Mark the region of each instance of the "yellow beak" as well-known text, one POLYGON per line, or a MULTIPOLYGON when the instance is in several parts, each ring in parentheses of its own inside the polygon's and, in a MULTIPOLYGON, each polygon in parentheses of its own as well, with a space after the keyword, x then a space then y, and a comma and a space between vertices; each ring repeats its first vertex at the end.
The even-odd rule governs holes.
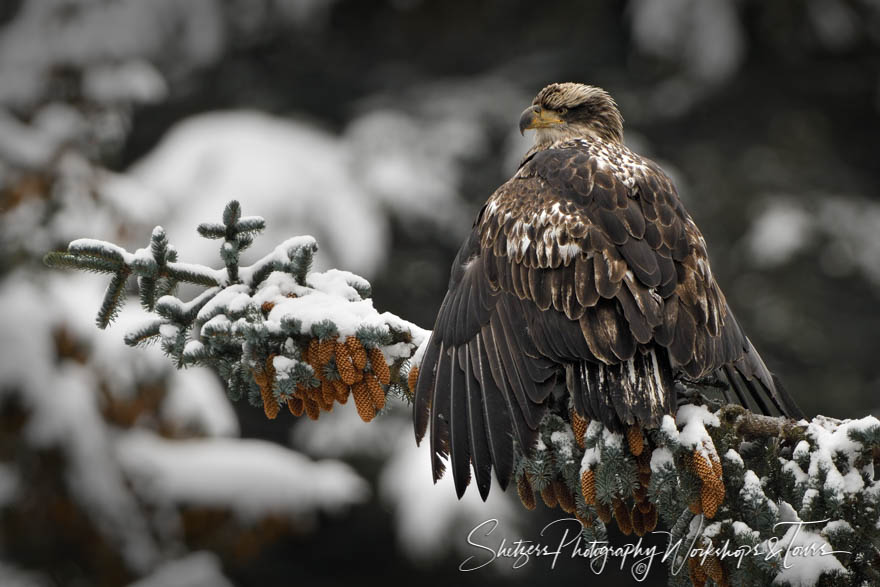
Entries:
POLYGON ((519 129, 522 135, 525 130, 531 129, 546 128, 560 124, 564 121, 551 111, 546 110, 537 105, 533 105, 526 109, 522 114, 519 123, 519 129))

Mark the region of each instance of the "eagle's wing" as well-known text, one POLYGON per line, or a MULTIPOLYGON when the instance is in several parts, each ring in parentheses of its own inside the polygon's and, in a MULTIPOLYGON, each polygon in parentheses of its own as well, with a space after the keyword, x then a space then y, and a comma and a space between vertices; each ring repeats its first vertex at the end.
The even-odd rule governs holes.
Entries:
POLYGON ((558 377, 563 380, 578 412, 615 428, 636 423, 654 427, 674 406, 673 370, 695 379, 723 370, 742 403, 753 400, 762 411, 770 411, 767 400, 781 413, 798 416, 798 409, 773 378, 732 315, 710 269, 704 239, 680 203, 671 180, 656 165, 620 147, 577 141, 538 152, 488 200, 454 262, 449 287, 421 364, 414 402, 415 434, 420 441, 429 427, 435 479, 443 473, 442 457, 448 453, 459 496, 469 482, 471 461, 481 496, 487 496, 493 463, 502 488, 509 482, 513 467, 513 440, 529 452, 558 377))

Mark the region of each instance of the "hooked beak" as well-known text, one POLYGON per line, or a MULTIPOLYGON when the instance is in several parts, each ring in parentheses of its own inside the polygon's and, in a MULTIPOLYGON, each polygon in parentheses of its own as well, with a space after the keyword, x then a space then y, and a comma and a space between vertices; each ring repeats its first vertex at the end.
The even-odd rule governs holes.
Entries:
POLYGON ((532 129, 546 128, 560 124, 564 121, 551 111, 547 111, 538 105, 533 105, 526 109, 522 114, 519 123, 519 129, 522 135, 525 130, 532 129))

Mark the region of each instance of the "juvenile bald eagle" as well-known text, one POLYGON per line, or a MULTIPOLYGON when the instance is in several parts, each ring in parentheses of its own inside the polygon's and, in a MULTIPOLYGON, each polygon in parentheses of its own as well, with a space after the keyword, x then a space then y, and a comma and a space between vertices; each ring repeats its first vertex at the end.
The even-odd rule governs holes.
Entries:
MULTIPOLYGON (((510 480, 514 464, 514 442, 528 454, 533 449, 543 415, 554 402, 570 402, 579 414, 617 431, 634 424, 653 428, 676 407, 675 377, 697 380, 713 374, 723 375, 739 403, 767 412, 801 418, 800 410, 771 374, 734 317, 712 273, 705 240, 679 200, 674 184, 659 166, 623 145, 623 120, 612 97, 601 88, 573 83, 556 83, 542 89, 521 116, 519 130, 536 129, 536 140, 513 177, 496 190, 481 210, 453 264, 448 290, 423 357, 414 398, 414 422, 418 442, 429 428, 435 482, 444 472, 443 458, 448 454, 459 498, 470 481, 471 464, 482 499, 488 495, 492 466, 503 490, 510 480)), ((728 390, 724 399, 735 401, 728 390)))

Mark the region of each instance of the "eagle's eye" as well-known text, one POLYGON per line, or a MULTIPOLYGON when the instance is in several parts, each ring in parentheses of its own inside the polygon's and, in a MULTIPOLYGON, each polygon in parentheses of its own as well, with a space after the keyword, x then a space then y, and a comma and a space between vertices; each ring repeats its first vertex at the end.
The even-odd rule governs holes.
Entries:
POLYGON ((557 112, 561 115, 565 115, 568 111, 568 108, 564 107, 560 107, 557 112))

